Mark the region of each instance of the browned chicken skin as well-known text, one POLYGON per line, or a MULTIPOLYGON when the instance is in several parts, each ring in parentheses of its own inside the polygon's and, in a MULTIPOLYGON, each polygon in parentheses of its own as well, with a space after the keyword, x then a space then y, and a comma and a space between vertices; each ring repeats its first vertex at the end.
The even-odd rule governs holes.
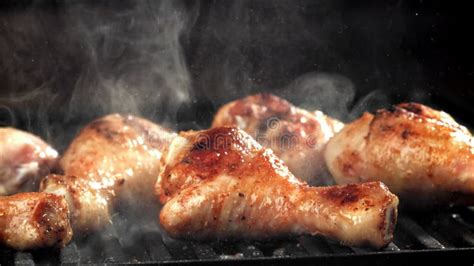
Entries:
POLYGON ((163 128, 147 120, 131 116, 123 116, 115 114, 103 117, 94 121, 85 127, 76 137, 66 151, 60 162, 60 166, 65 176, 51 175, 44 179, 40 190, 65 196, 69 204, 72 218, 72 224, 75 232, 96 231, 110 223, 111 213, 115 205, 122 203, 136 207, 150 207, 156 200, 153 195, 153 185, 159 172, 159 163, 163 149, 169 142, 174 134, 163 128))
POLYGON ((311 183, 321 183, 317 178, 324 168, 323 150, 328 140, 344 126, 342 123, 325 115, 321 111, 311 112, 295 107, 285 100, 268 93, 263 93, 246 97, 229 103, 221 107, 214 118, 212 127, 233 126, 241 128, 253 137, 262 145, 273 150, 275 154, 285 162, 292 173, 304 180, 311 183))
POLYGON ((461 202, 474 203, 474 140, 468 130, 457 123, 447 114, 416 103, 404 103, 396 106, 390 110, 380 110, 374 115, 367 113, 357 120, 349 124, 328 143, 325 157, 328 166, 337 183, 342 184, 372 181, 382 181, 395 193, 400 196, 402 204, 414 207, 461 202))
POLYGON ((21 193, 11 196, 0 197, 0 244, 19 250, 31 249, 49 247, 62 247, 70 241, 72 237, 72 232, 69 220, 69 215, 67 203, 63 197, 47 193, 37 192, 32 192, 28 193, 21 193))
POLYGON ((38 137, 26 132, 12 128, 0 128, 0 195, 8 195, 23 191, 30 191, 37 190, 40 177, 48 174, 55 165, 57 160, 58 154, 54 149, 38 137))
POLYGON ((261 238, 305 234, 321 234, 335 239, 347 245, 360 245, 381 248, 391 241, 396 220, 398 199, 381 183, 375 182, 359 185, 324 187, 311 187, 291 174, 285 164, 268 149, 263 148, 245 132, 236 128, 227 128, 223 127, 197 132, 183 132, 173 140, 163 158, 163 166, 156 185, 156 192, 164 206, 160 214, 160 221, 164 229, 173 237, 196 238, 261 238))

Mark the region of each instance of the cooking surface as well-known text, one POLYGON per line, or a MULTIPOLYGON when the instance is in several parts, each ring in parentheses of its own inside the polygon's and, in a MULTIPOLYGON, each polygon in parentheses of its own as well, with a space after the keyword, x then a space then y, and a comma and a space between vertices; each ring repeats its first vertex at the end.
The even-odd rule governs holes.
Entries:
POLYGON ((237 261, 270 260, 274 262, 279 262, 283 259, 306 260, 310 259, 328 263, 347 262, 356 263, 373 261, 380 263, 385 261, 393 263, 398 259, 409 259, 415 251, 432 252, 429 258, 433 259, 439 256, 453 256, 460 253, 466 258, 473 255, 474 248, 474 209, 468 208, 456 208, 444 212, 434 213, 400 214, 393 242, 383 250, 377 251, 361 248, 354 248, 343 246, 322 237, 315 237, 307 236, 295 238, 264 241, 224 242, 199 242, 175 240, 162 234, 157 224, 151 220, 144 224, 129 224, 116 214, 114 218, 114 225, 100 235, 92 235, 86 238, 73 241, 61 250, 40 250, 32 252, 16 252, 4 248, 0 249, 0 262, 31 263, 84 263, 123 262, 135 263, 142 262, 188 262, 211 261, 237 261), (370 255, 364 257, 359 255, 370 255))

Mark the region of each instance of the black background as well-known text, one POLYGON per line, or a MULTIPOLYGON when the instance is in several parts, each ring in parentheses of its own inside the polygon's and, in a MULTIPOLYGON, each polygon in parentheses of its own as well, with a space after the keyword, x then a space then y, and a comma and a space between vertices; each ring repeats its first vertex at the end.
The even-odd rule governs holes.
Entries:
MULTIPOLYGON (((215 109, 227 101, 258 91, 272 91, 296 103, 314 101, 313 106, 347 121, 364 111, 403 101, 419 101, 448 111, 465 124, 473 124, 471 103, 474 98, 474 85, 472 11, 467 1, 351 1, 347 0, 307 1, 257 1, 185 1, 178 6, 188 18, 178 40, 183 50, 183 62, 190 74, 190 101, 177 102, 168 97, 155 97, 156 101, 140 105, 138 114, 180 129, 204 127, 208 125, 215 109), (345 77, 354 88, 355 97, 342 100, 351 115, 335 112, 326 106, 316 93, 308 97, 287 86, 306 73, 324 73, 345 77)), ((115 105, 101 106, 101 101, 87 87, 95 82, 81 80, 85 72, 91 80, 95 77, 91 71, 91 61, 103 75, 112 77, 131 76, 129 89, 134 96, 148 98, 139 86, 152 86, 157 95, 165 90, 173 90, 173 86, 163 87, 162 82, 167 76, 152 78, 146 68, 154 63, 139 53, 143 50, 138 44, 154 32, 147 29, 152 17, 157 20, 156 1, 9 1, 0 3, 0 116, 2 123, 28 129, 56 142, 64 141, 64 137, 54 136, 95 117, 110 112, 137 112, 126 108, 113 109, 115 105), (114 25, 115 29, 108 34, 91 40, 88 33, 105 25, 114 25), (71 112, 71 98, 82 89, 85 94, 71 112), (124 60, 133 60, 134 56, 141 57, 140 62, 128 68, 120 67, 124 60), (115 58, 106 56, 118 45, 123 48, 121 56, 115 58), (147 13, 127 12, 143 5, 152 6, 147 13), (71 6, 84 6, 81 12, 71 12, 71 6), (79 31, 77 21, 88 26, 79 31), (142 74, 146 81, 136 81, 142 74), (107 49, 103 48, 103 43, 108 43, 107 49)), ((156 29, 157 36, 164 30, 156 29)))

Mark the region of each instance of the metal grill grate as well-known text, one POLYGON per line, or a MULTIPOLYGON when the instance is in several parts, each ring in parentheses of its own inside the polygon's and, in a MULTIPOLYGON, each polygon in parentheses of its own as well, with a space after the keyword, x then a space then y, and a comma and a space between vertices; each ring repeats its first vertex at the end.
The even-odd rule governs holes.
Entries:
POLYGON ((173 239, 162 234, 157 224, 153 222, 142 224, 133 223, 129 224, 118 217, 114 217, 114 225, 99 235, 93 235, 82 239, 76 240, 61 250, 39 250, 31 252, 17 252, 7 249, 0 249, 0 255, 2 262, 23 264, 40 263, 111 263, 172 262, 233 261, 245 262, 256 260, 286 261, 290 259, 309 259, 313 261, 322 260, 329 262, 344 258, 353 261, 361 256, 366 259, 374 255, 383 258, 392 258, 400 254, 428 254, 463 252, 472 255, 474 250, 474 210, 469 208, 456 208, 447 212, 427 213, 413 213, 400 215, 393 242, 383 250, 378 251, 362 248, 345 247, 319 236, 312 237, 308 236, 270 241, 240 242, 236 241, 232 242, 223 241, 207 242, 182 241, 173 239))

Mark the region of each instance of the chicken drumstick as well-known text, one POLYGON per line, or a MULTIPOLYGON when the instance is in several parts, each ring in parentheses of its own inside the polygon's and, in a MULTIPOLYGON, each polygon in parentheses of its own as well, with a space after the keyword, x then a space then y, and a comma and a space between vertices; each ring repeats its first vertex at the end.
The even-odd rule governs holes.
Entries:
POLYGON ((64 172, 63 176, 51 175, 44 179, 41 185, 41 190, 46 192, 64 195, 70 208, 73 230, 81 232, 89 232, 99 230, 110 223, 111 213, 116 204, 121 203, 135 207, 146 207, 157 200, 153 197, 153 185, 159 172, 159 163, 163 149, 169 142, 174 134, 163 128, 147 120, 131 116, 124 116, 116 114, 100 118, 87 125, 72 142, 61 159, 60 166, 64 172))
POLYGON ((269 93, 261 93, 231 102, 221 107, 214 118, 212 127, 233 126, 243 129, 265 147, 273 150, 275 154, 285 162, 291 172, 300 178, 312 184, 325 182, 317 179, 325 168, 323 151, 328 140, 345 125, 341 122, 326 115, 319 111, 311 112, 296 107, 287 101, 269 93))
POLYGON ((221 127, 199 132, 183 132, 173 140, 162 159, 163 164, 156 186, 156 192, 164 206, 160 214, 160 221, 163 227, 171 236, 187 238, 264 238, 284 235, 321 234, 335 239, 347 245, 365 245, 377 248, 383 247, 391 241, 397 216, 398 198, 390 192, 382 183, 376 182, 359 185, 324 187, 311 187, 291 174, 281 160, 276 157, 270 149, 265 149, 241 129, 221 127))
POLYGON ((67 203, 63 197, 51 194, 39 192, 32 192, 28 193, 21 193, 11 196, 0 197, 0 244, 19 250, 47 247, 61 247, 68 243, 72 237, 72 232, 69 220, 69 213, 67 203))
POLYGON ((329 141, 325 154, 327 165, 337 183, 341 184, 366 182, 371 181, 382 181, 395 193, 400 197, 402 205, 410 205, 410 207, 424 207, 450 203, 474 203, 474 139, 469 131, 444 112, 434 110, 424 105, 413 103, 406 103, 395 106, 389 110, 378 110, 375 115, 367 113, 357 120, 349 124, 339 133, 329 141))

